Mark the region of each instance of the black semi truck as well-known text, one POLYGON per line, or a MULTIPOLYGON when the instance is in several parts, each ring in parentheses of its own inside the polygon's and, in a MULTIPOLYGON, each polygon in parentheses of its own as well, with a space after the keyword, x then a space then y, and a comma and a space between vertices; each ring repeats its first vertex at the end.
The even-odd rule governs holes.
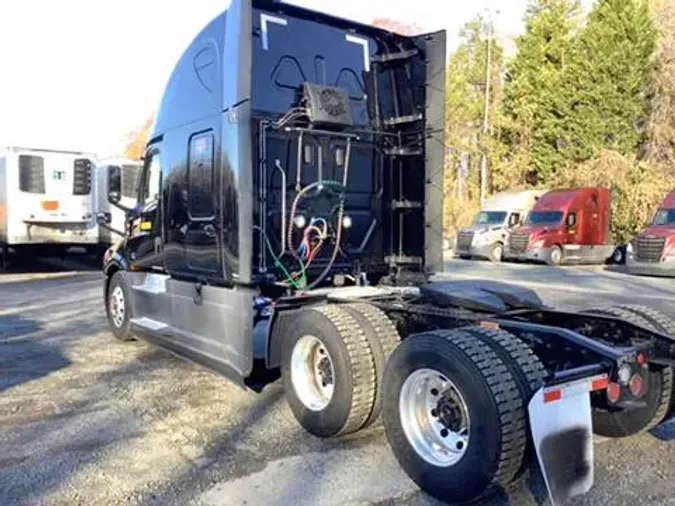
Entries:
POLYGON ((145 154, 136 208, 129 212, 123 240, 105 254, 105 307, 114 336, 124 341, 139 337, 214 370, 245 387, 258 390, 281 377, 292 413, 307 431, 321 438, 357 432, 382 418, 391 447, 403 468, 423 490, 450 503, 470 501, 491 493, 519 478, 530 462, 539 464, 554 504, 589 490, 593 481, 592 432, 617 438, 652 429, 672 414, 675 323, 662 314, 641 306, 616 307, 573 313, 547 308, 534 292, 494 282, 434 281, 433 273, 442 271, 442 225, 444 142, 445 33, 407 37, 271 0, 233 0, 229 8, 205 27, 183 54, 168 83, 145 154))

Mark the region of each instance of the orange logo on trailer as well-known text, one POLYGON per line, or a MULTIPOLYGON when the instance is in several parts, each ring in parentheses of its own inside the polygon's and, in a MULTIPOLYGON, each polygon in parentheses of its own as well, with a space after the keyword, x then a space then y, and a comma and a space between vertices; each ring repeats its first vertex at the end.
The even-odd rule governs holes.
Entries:
POLYGON ((59 202, 57 201, 42 201, 42 206, 43 210, 48 211, 57 211, 59 208, 59 202))
POLYGON ((0 222, 6 221, 5 220, 7 216, 6 207, 6 205, 4 204, 0 204, 0 222))

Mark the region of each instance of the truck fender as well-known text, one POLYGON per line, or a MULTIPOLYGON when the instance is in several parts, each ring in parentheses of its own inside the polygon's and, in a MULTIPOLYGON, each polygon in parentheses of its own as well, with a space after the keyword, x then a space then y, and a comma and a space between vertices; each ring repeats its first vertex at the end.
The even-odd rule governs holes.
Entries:
POLYGON ((105 276, 104 289, 104 299, 107 304, 107 297, 109 284, 112 277, 115 273, 121 270, 127 270, 128 266, 123 256, 115 253, 112 258, 108 261, 104 267, 103 271, 105 276))
POLYGON ((284 310, 273 310, 269 320, 265 334, 266 338, 265 351, 266 349, 265 362, 267 369, 275 369, 280 367, 281 347, 282 338, 289 324, 292 320, 292 316, 297 312, 293 309, 288 309, 284 310))

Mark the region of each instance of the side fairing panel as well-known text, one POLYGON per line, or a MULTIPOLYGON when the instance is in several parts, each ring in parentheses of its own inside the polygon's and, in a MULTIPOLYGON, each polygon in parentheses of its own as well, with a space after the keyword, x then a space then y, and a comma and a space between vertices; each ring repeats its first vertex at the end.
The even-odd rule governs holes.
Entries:
POLYGON ((427 61, 425 91, 426 95, 425 113, 426 119, 426 131, 425 152, 426 158, 425 169, 424 256, 426 272, 440 272, 444 270, 442 245, 443 241, 443 210, 444 188, 445 146, 445 80, 446 58, 446 32, 441 32, 425 35, 419 38, 426 46, 426 53, 427 61))
POLYGON ((228 9, 224 49, 223 78, 224 88, 222 108, 224 112, 222 120, 221 162, 223 170, 222 181, 222 228, 224 235, 223 260, 227 278, 240 283, 249 284, 252 278, 253 204, 253 166, 252 155, 250 99, 251 95, 252 39, 252 8, 250 0, 235 0, 228 9))

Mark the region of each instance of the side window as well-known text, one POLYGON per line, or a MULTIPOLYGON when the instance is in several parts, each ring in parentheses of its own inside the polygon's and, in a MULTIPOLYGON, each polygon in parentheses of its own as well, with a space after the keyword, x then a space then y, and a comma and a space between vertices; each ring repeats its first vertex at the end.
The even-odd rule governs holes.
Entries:
POLYGON ((576 226, 577 220, 577 216, 576 212, 572 212, 568 214, 567 219, 567 224, 568 228, 573 228, 576 226))
POLYGON ((145 167, 144 165, 139 197, 139 202, 146 207, 159 201, 161 172, 160 161, 160 155, 159 150, 155 149, 150 151, 146 154, 145 167))
POLYGON ((188 179, 189 185, 189 213, 191 218, 209 218, 214 216, 214 143, 212 131, 193 135, 190 140, 189 151, 188 179))
POLYGON ((135 199, 137 195, 137 188, 139 177, 140 167, 133 165, 122 165, 119 174, 119 178, 120 180, 118 184, 121 189, 122 196, 131 199, 135 199))
POLYGON ((45 194, 45 179, 44 160, 41 156, 23 155, 19 155, 19 171, 20 191, 30 193, 45 194))

